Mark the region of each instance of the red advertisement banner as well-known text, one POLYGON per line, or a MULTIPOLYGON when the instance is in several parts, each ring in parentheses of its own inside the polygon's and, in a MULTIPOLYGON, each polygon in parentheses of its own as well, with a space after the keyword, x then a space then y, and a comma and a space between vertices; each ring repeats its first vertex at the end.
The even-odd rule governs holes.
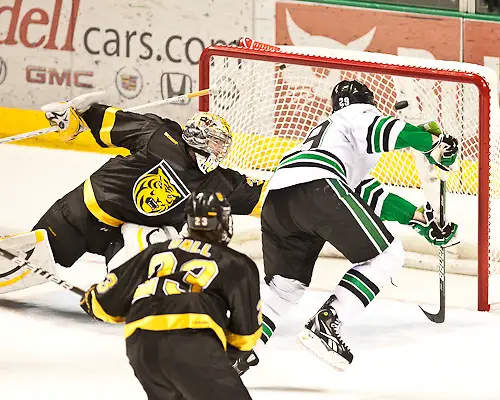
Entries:
POLYGON ((310 46, 376 52, 400 55, 460 61, 460 52, 461 22, 458 18, 417 14, 410 14, 380 10, 371 10, 348 7, 320 5, 308 3, 284 3, 276 3, 276 43, 300 46, 310 46))

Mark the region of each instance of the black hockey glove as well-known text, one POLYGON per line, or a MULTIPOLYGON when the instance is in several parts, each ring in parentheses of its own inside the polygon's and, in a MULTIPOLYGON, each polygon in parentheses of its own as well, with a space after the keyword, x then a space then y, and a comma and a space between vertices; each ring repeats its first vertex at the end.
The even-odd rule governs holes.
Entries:
POLYGON ((436 166, 445 171, 450 171, 449 167, 455 163, 459 150, 458 141, 453 137, 442 132, 440 125, 434 121, 429 121, 429 122, 419 125, 423 129, 439 139, 434 142, 431 149, 423 153, 426 157, 430 164, 436 165, 436 166), (442 152, 438 151, 442 148, 442 152))
POLYGON ((448 222, 441 228, 437 223, 432 206, 428 203, 423 207, 421 207, 418 211, 422 212, 424 216, 425 222, 413 219, 409 223, 410 226, 428 241, 431 245, 438 247, 449 247, 459 243, 456 241, 452 241, 456 234, 458 227, 458 225, 452 222, 448 222))
POLYGON ((443 149, 443 153, 440 161, 443 166, 449 167, 454 164, 457 158, 459 150, 458 140, 453 137, 448 135, 444 135, 442 141, 443 149))
POLYGON ((259 362, 259 359, 256 354, 253 350, 244 352, 238 350, 240 354, 239 358, 232 362, 231 363, 234 370, 241 376, 250 369, 250 367, 256 366, 259 362))

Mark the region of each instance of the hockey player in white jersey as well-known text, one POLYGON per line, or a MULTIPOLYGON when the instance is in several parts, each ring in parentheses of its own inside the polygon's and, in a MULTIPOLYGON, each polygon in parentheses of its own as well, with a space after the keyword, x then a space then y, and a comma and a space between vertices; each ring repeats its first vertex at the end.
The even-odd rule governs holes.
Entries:
POLYGON ((265 278, 267 285, 263 292, 263 332, 260 343, 251 354, 237 361, 233 367, 241 374, 257 363, 259 351, 272 335, 277 323, 302 296, 311 279, 314 265, 325 242, 331 243, 352 263, 329 299, 307 323, 298 338, 309 349, 339 369, 352 362, 353 356, 340 334, 341 324, 350 322, 370 304, 382 288, 403 265, 404 253, 402 243, 391 235, 381 220, 390 220, 409 225, 435 246, 445 246, 451 241, 457 230, 457 225, 449 222, 440 228, 429 203, 421 210, 397 195, 384 192, 380 183, 368 176, 383 152, 411 147, 425 154, 429 162, 445 170, 456 161, 458 146, 457 140, 441 132, 436 122, 415 126, 398 119, 382 115, 375 105, 373 94, 366 85, 356 81, 341 81, 332 91, 333 111, 331 116, 311 130, 301 147, 291 151, 282 158, 269 184, 269 193, 264 204, 261 217, 265 278))

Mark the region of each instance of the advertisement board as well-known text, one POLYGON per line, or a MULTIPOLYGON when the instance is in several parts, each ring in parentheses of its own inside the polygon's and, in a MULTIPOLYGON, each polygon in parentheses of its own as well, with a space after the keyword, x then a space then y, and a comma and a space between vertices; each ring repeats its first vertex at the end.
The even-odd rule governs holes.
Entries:
MULTIPOLYGON (((217 0, 212 2, 135 0, 127 1, 126 8, 121 0, 102 1, 92 0, 1 0, 0 5, 0 104, 5 107, 38 108, 45 103, 67 99, 91 90, 106 90, 108 103, 122 107, 132 106, 198 90, 198 62, 202 49, 209 45, 228 42, 248 31, 252 23, 252 1, 217 0)), ((196 110, 197 101, 189 100, 183 104, 166 106, 158 113, 175 119, 186 119, 196 110)))
POLYGON ((457 18, 420 14, 411 14, 379 10, 370 10, 359 8, 296 2, 281 2, 276 4, 276 44, 282 44, 300 46, 309 46, 383 53, 399 55, 460 61, 460 43, 461 21, 457 18))
POLYGON ((299 46, 309 46, 362 51, 366 51, 432 59, 468 62, 487 66, 495 70, 500 78, 500 22, 434 15, 419 14, 332 5, 316 4, 308 2, 285 2, 276 3, 276 43, 299 46))

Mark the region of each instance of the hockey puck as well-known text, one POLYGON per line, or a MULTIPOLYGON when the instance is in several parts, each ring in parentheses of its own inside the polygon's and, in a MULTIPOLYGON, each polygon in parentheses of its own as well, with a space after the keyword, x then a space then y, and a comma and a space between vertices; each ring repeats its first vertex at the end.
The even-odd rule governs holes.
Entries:
POLYGON ((407 108, 409 105, 408 101, 404 100, 403 101, 399 101, 394 104, 394 108, 397 110, 401 110, 407 108))

